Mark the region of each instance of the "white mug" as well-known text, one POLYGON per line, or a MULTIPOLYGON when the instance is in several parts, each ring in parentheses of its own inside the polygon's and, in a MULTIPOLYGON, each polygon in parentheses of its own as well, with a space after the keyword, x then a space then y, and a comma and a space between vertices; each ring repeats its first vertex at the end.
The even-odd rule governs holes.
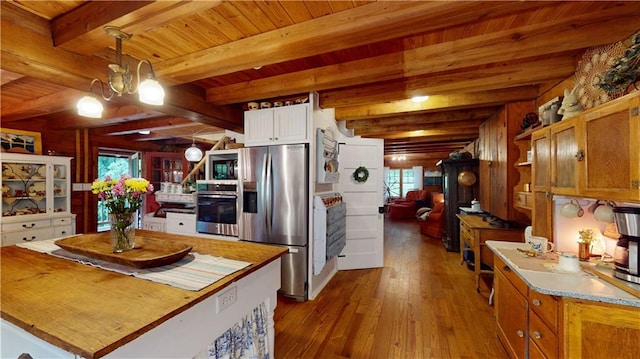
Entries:
POLYGON ((602 222, 608 223, 612 223, 614 222, 614 218, 613 207, 607 203, 608 204, 598 206, 595 210, 594 213, 594 217, 598 220, 602 222))
POLYGON ((571 202, 563 205, 560 210, 561 215, 568 218, 575 218, 582 217, 584 213, 584 211, 580 206, 576 200, 571 200, 571 202))
POLYGON ((536 236, 532 236, 529 242, 533 251, 537 252, 538 255, 541 255, 554 249, 554 245, 551 241, 550 243, 547 238, 543 237, 536 236))

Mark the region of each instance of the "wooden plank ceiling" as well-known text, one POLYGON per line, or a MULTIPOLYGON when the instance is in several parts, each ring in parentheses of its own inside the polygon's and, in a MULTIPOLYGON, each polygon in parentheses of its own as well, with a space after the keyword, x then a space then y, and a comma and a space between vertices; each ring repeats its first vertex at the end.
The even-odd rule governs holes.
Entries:
POLYGON ((574 74, 577 59, 587 48, 623 40, 639 29, 640 6, 633 2, 576 2, 508 1, 504 2, 388 1, 170 1, 146 2, 22 1, 1 2, 1 118, 3 127, 11 127, 12 122, 46 118, 48 128, 95 128, 94 135, 126 135, 127 140, 189 143, 194 135, 215 134, 225 129, 242 132, 242 112, 248 101, 290 98, 312 91, 318 92, 321 108, 335 108, 336 119, 363 137, 385 138, 385 155, 404 154, 418 158, 438 158, 462 147, 478 137, 478 126, 504 103, 537 98, 540 93, 574 74), (117 26, 134 37, 122 43, 123 52, 133 68, 139 59, 148 59, 168 93, 163 107, 143 106, 127 95, 109 103, 102 121, 75 116, 75 102, 86 92, 93 77, 106 81, 108 64, 114 62, 115 41, 103 31, 105 25, 117 26), (414 95, 430 95, 428 102, 414 103, 407 99, 414 95), (150 130, 150 135, 137 135, 139 130, 150 130))

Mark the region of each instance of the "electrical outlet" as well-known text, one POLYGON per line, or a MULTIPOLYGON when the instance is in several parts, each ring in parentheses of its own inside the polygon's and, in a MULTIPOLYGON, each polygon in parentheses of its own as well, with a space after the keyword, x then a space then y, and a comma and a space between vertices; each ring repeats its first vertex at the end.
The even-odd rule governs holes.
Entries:
POLYGON ((236 302, 237 298, 237 288, 238 287, 234 286, 221 293, 217 296, 216 307, 216 314, 221 312, 236 302))

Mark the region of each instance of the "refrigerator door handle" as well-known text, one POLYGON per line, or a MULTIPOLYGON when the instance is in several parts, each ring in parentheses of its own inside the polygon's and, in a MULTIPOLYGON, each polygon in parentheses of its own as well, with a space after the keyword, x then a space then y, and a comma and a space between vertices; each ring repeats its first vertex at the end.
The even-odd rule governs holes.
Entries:
MULTIPOLYGON (((260 213, 266 214, 267 202, 267 171, 268 153, 264 153, 262 161, 263 159, 262 170, 260 176, 261 176, 260 187, 261 185, 260 191, 260 195, 259 193, 261 206, 260 213)), ((264 220, 265 228, 267 225, 267 219, 265 214, 264 220)))
POLYGON ((267 156, 266 171, 266 184, 267 190, 265 191, 267 199, 266 204, 265 202, 266 212, 265 210, 267 225, 267 233, 271 233, 272 224, 273 220, 272 216, 273 198, 273 187, 272 183, 273 179, 272 168, 272 157, 270 152, 265 156, 267 156))

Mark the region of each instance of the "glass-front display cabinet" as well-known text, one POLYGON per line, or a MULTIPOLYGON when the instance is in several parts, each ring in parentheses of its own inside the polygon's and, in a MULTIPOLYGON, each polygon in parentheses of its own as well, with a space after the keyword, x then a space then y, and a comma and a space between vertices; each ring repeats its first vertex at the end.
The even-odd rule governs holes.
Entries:
POLYGON ((1 157, 2 169, 2 174, 0 182, 2 187, 2 209, 1 213, 2 223, 2 245, 14 244, 25 241, 43 240, 75 233, 75 215, 70 213, 71 180, 70 175, 70 157, 29 155, 23 154, 3 153, 1 157))

